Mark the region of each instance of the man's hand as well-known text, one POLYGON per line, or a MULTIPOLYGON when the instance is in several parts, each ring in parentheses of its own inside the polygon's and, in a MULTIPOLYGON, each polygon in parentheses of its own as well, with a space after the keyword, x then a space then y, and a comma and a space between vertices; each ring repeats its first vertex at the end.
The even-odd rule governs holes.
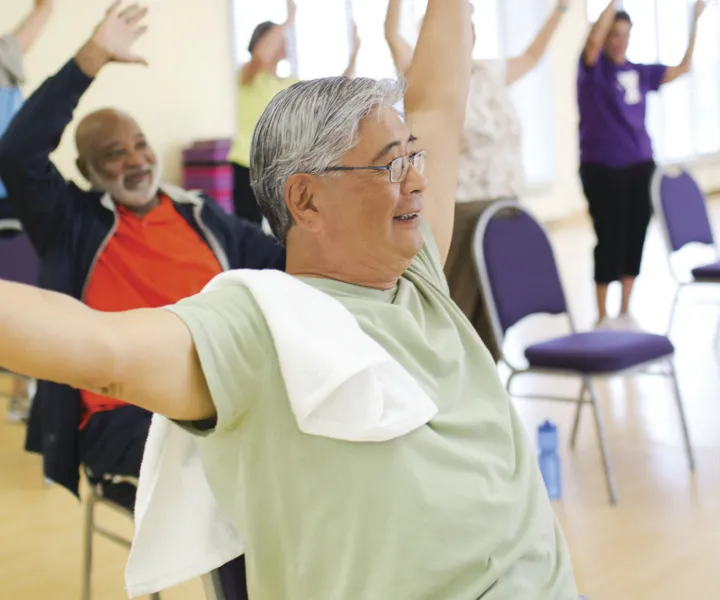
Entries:
POLYGON ((104 18, 94 31, 90 39, 77 54, 75 59, 81 69, 90 77, 95 77, 101 68, 106 64, 112 62, 131 64, 147 64, 145 59, 134 53, 132 47, 137 39, 145 33, 147 27, 141 24, 149 9, 134 4, 122 10, 122 0, 116 0, 108 10, 104 18))
POLYGON ((697 23, 704 12, 707 6, 706 2, 703 0, 697 0, 694 7, 694 21, 697 23))

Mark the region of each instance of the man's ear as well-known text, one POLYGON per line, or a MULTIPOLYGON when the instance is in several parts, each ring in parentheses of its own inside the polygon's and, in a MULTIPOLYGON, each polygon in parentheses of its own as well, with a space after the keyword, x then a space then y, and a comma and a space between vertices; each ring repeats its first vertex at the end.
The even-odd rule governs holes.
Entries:
POLYGON ((86 180, 90 181, 89 173, 87 168, 87 164, 85 160, 79 157, 76 160, 76 166, 79 171, 86 180))
POLYGON ((307 174, 294 174, 288 178, 285 188, 285 199, 288 209, 291 214, 293 223, 298 226, 313 231, 317 231, 320 225, 321 216, 316 201, 316 192, 318 188, 318 184, 317 180, 314 176, 307 174))

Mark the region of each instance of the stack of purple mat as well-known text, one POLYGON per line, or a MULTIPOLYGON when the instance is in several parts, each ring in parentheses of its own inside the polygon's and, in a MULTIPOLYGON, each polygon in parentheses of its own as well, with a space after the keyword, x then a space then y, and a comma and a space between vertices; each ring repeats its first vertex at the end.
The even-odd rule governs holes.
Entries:
POLYGON ((233 213, 233 172, 231 164, 226 160, 232 144, 232 140, 228 139, 198 141, 183 151, 183 188, 190 190, 198 190, 212 198, 225 210, 229 213, 233 213))

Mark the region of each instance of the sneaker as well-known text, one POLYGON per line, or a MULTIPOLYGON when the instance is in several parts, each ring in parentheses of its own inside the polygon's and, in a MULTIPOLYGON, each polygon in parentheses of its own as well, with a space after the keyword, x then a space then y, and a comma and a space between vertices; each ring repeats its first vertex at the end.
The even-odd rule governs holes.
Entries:
POLYGON ((613 318, 605 317, 596 323, 594 329, 601 331, 608 331, 613 330, 613 318))
POLYGON ((623 314, 613 320, 613 329, 617 331, 645 332, 642 328, 633 317, 629 314, 623 314))

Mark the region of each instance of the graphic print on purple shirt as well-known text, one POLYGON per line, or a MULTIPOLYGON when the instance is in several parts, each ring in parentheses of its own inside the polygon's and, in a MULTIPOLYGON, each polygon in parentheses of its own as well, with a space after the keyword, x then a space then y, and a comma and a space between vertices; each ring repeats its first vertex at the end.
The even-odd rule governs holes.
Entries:
POLYGON ((646 99, 648 93, 660 89, 667 67, 659 64, 651 65, 627 62, 623 65, 616 65, 602 52, 595 66, 588 66, 582 55, 579 62, 577 90, 580 119, 579 131, 581 163, 599 163, 611 167, 620 168, 653 159, 652 143, 646 128, 646 99))

